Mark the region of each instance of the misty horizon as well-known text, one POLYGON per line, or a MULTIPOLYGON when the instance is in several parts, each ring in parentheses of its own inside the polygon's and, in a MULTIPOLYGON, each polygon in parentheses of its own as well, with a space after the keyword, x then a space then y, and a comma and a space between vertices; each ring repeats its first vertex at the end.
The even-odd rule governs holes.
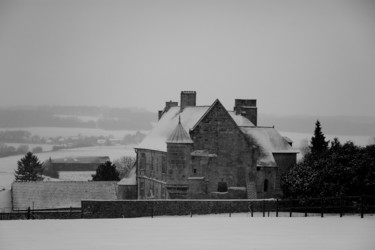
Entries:
POLYGON ((311 2, 289 1, 154 1, 66 1, 22 0, 16 1, 2 0, 0 4, 0 106, 83 106, 134 107, 156 112, 169 100, 178 101, 180 90, 197 90, 197 105, 210 105, 218 98, 229 111, 234 107, 234 99, 257 99, 259 113, 285 116, 292 115, 374 117, 375 67, 375 1, 315 1, 311 2))

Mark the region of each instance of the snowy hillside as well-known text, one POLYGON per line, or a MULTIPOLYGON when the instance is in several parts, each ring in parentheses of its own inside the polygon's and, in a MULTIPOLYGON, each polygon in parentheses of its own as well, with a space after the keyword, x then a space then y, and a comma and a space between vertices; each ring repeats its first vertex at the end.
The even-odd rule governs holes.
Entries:
POLYGON ((179 217, 136 218, 132 219, 64 220, 3 221, 0 224, 0 248, 8 250, 26 249, 31 250, 47 249, 51 250, 78 249, 82 250, 101 249, 111 250, 126 249, 157 249, 172 250, 179 249, 196 250, 245 249, 310 250, 330 250, 334 249, 345 250, 359 249, 364 250, 373 250, 375 245, 375 217, 367 217, 363 220, 358 217, 328 217, 322 218, 318 217, 298 218, 252 218, 245 214, 235 214, 230 217, 209 216, 179 217))

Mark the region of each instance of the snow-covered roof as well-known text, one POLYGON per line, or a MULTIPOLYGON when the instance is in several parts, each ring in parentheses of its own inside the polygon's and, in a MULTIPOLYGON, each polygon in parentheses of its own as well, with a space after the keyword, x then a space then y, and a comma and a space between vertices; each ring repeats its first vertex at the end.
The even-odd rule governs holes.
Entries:
MULTIPOLYGON (((186 132, 194 128, 201 119, 216 102, 216 101, 210 106, 190 106, 186 107, 181 111, 179 106, 172 107, 165 113, 163 115, 154 128, 150 132, 146 137, 136 148, 143 149, 148 149, 166 152, 167 148, 166 142, 176 127, 178 123, 180 117, 182 126, 186 132)), ((238 126, 255 126, 248 119, 240 115, 236 115, 234 111, 228 111, 228 112, 238 126)))
POLYGON ((138 148, 148 149, 160 151, 166 151, 167 147, 166 142, 168 138, 176 127, 179 117, 180 117, 183 128, 188 131, 194 127, 194 126, 199 120, 206 112, 209 108, 209 106, 202 106, 186 107, 181 111, 179 106, 171 107, 166 113, 165 112, 159 121, 146 137, 137 147, 138 148))
POLYGON ((124 178, 120 180, 121 181, 116 184, 120 185, 134 185, 138 184, 136 182, 136 169, 134 166, 130 171, 127 177, 124 177, 124 178))
POLYGON ((245 117, 239 114, 237 115, 235 111, 228 111, 228 112, 233 119, 236 123, 237 125, 241 127, 242 126, 254 126, 254 124, 245 117))
POLYGON ((53 159, 51 159, 53 163, 64 163, 68 164, 77 163, 87 164, 90 163, 96 163, 100 164, 110 160, 111 159, 107 156, 79 156, 77 157, 68 157, 53 159))
POLYGON ((259 147, 260 151, 260 156, 257 162, 257 166, 272 167, 277 167, 276 162, 274 158, 273 153, 295 153, 299 152, 292 148, 288 142, 275 128, 271 127, 241 127, 241 130, 259 147))
MULTIPOLYGON (((188 131, 194 128, 218 101, 217 99, 211 106, 190 106, 185 108, 181 111, 179 106, 170 108, 161 118, 154 128, 137 148, 154 150, 166 152, 167 148, 166 142, 187 142, 191 140, 188 131)), ((257 163, 258 166, 273 167, 277 167, 273 154, 276 153, 297 153, 298 151, 294 150, 283 136, 279 134, 275 128, 271 127, 257 127, 245 117, 241 115, 237 115, 234 111, 228 111, 231 117, 244 134, 258 146, 260 150, 260 156, 257 163)), ((202 152, 194 151, 191 155, 196 156, 203 154, 202 152)))

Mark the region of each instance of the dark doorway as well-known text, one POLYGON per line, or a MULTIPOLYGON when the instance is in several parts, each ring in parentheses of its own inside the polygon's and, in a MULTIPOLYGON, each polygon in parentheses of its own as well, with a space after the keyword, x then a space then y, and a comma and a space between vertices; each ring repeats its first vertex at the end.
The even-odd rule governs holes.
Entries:
POLYGON ((265 179, 264 182, 264 192, 268 192, 268 186, 269 182, 268 179, 265 179))
POLYGON ((225 182, 218 182, 218 186, 217 191, 220 192, 227 192, 228 190, 227 183, 225 182))

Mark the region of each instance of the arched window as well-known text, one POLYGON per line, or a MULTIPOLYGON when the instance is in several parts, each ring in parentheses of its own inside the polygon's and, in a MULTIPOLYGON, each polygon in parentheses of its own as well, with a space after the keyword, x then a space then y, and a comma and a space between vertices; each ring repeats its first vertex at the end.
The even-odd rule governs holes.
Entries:
POLYGON ((264 182, 264 192, 268 192, 268 186, 269 182, 268 179, 265 179, 264 182))

